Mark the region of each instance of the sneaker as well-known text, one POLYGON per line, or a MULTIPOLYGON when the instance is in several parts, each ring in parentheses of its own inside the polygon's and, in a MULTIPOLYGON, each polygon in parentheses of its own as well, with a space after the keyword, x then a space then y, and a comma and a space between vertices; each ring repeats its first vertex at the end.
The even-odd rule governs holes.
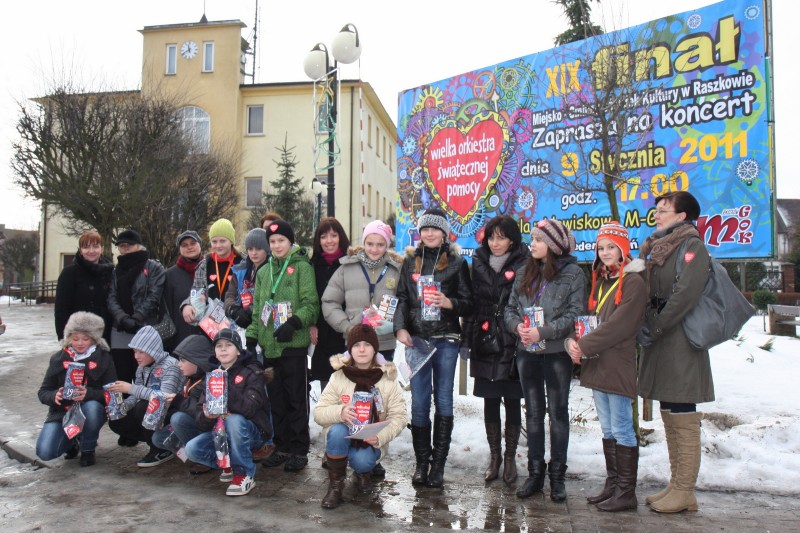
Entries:
POLYGON ((248 475, 236 475, 226 490, 226 496, 240 496, 248 494, 251 491, 255 484, 254 479, 248 475))
POLYGON ((151 448, 149 452, 137 463, 137 467, 154 467, 162 464, 174 458, 174 453, 170 451, 156 448, 151 448))
POLYGON ((230 483, 233 479, 234 477, 233 473, 232 468, 224 468, 219 478, 220 482, 230 483))
POLYGON ((308 462, 307 456, 303 455, 291 455, 284 465, 284 470, 288 472, 295 472, 299 471, 303 469, 307 466, 308 462))
POLYGON ((80 462, 80 467, 86 467, 94 465, 96 461, 95 451, 87 451, 81 453, 80 462))
POLYGON ((262 461, 262 465, 269 468, 275 467, 279 466, 284 463, 289 459, 289 455, 281 452, 276 452, 268 458, 262 461))
POLYGON ((265 444, 260 448, 252 450, 252 458, 254 462, 261 461, 270 457, 274 452, 276 448, 273 444, 265 444))

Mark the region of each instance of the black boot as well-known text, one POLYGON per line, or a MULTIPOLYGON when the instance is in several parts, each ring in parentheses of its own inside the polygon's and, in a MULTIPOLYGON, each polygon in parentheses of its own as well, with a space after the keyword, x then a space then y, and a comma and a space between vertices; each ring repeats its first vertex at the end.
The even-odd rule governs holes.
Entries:
POLYGON ((531 496, 536 492, 541 491, 543 487, 546 468, 546 463, 542 460, 538 461, 529 461, 529 476, 525 481, 522 487, 519 488, 516 493, 517 497, 522 498, 527 498, 531 496))
POLYGON ((426 485, 428 480, 428 473, 430 465, 430 459, 432 451, 431 440, 431 425, 421 427, 411 425, 412 441, 416 459, 416 468, 412 480, 412 485, 426 485))
POLYGON ((555 502, 562 502, 566 499, 565 480, 565 473, 567 469, 567 464, 557 463, 551 461, 548 466, 549 472, 551 490, 550 495, 551 500, 555 502))
POLYGON ((454 422, 454 416, 444 416, 434 415, 434 424, 433 449, 431 467, 428 477, 427 486, 437 488, 442 487, 443 483, 443 474, 446 461, 448 456, 454 422))
POLYGON ((497 479, 499 474, 499 469, 502 463, 501 450, 501 432, 499 423, 485 423, 486 434, 490 453, 489 464, 484 475, 484 480, 487 482, 497 479))
POLYGON ((602 439, 602 443, 605 459, 607 474, 604 488, 599 494, 587 497, 588 504, 596 504, 607 500, 614 495, 614 490, 617 480, 616 439, 602 439))

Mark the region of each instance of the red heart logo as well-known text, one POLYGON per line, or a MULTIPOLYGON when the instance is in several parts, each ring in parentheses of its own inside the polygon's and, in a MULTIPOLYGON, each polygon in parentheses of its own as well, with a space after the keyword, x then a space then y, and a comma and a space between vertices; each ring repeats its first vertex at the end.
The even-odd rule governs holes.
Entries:
POLYGON ((695 253, 691 252, 686 252, 684 257, 684 261, 685 263, 689 263, 694 259, 695 255, 695 253))
POLYGON ((238 385, 244 381, 244 379, 242 375, 237 375, 234 379, 234 383, 238 385))
POLYGON ((218 276, 214 274, 210 274, 212 275, 209 275, 209 280, 213 282, 214 281, 216 281, 217 277, 218 276))
POLYGON ((343 394, 342 396, 341 394, 341 399, 342 403, 346 405, 350 403, 350 399, 351 399, 350 395, 343 394))
POLYGON ((62 362, 62 364, 65 369, 68 368, 69 364, 69 362, 70 361, 66 360, 62 362))
POLYGON ((504 274, 505 278, 509 281, 513 279, 515 274, 513 271, 505 271, 504 274))
POLYGON ((578 339, 582 338, 585 334, 585 331, 586 327, 584 322, 579 320, 574 321, 575 332, 578 339))
POLYGON ((482 325, 481 324, 481 329, 484 331, 488 331, 489 327, 489 323, 488 321, 484 321, 482 325))
POLYGON ((158 397, 152 397, 148 403, 147 409, 146 413, 154 413, 158 409, 161 404, 160 399, 159 401, 158 397))
POLYGON ((276 232, 279 227, 279 225, 277 224, 271 224, 269 227, 271 232, 276 232))
POLYGON ((224 391, 225 385, 225 378, 222 376, 211 376, 208 380, 208 390, 211 396, 217 398, 221 397, 224 391))
POLYGON ((290 275, 294 273, 295 269, 294 267, 288 267, 286 271, 288 275, 289 274, 290 275))
POLYGON ((420 277, 420 275, 419 273, 415 273, 411 275, 414 282, 418 282, 420 277))
POLYGON ((96 362, 94 361, 90 361, 88 364, 89 371, 90 370, 95 370, 97 367, 98 366, 96 362))
POLYGON ((161 377, 163 374, 163 369, 161 368, 159 368, 155 370, 155 376, 157 377, 161 377))
POLYGON ((75 424, 71 424, 64 428, 65 432, 69 440, 73 438, 80 433, 81 429, 80 427, 79 427, 75 424))
POLYGON ((427 179, 432 186, 431 191, 438 202, 449 215, 461 224, 467 224, 484 200, 498 179, 503 168, 503 148, 509 141, 508 128, 500 125, 507 123, 499 114, 487 111, 475 115, 467 125, 456 124, 455 120, 444 121, 439 127, 432 130, 431 140, 425 150, 423 167, 428 169, 427 179))
POLYGON ((75 386, 79 386, 83 383, 84 371, 81 367, 80 369, 73 369, 70 373, 69 377, 69 381, 75 386))

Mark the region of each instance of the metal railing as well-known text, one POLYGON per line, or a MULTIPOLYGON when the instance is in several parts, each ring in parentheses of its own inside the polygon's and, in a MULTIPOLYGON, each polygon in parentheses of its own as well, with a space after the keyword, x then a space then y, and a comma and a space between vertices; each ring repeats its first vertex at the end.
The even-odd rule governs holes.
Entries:
MULTIPOLYGON (((45 281, 43 282, 36 282, 16 283, 0 289, 0 295, 6 295, 13 298, 17 298, 28 304, 47 302, 54 302, 55 300, 57 281, 45 281)), ((11 306, 11 298, 7 303, 11 306)))

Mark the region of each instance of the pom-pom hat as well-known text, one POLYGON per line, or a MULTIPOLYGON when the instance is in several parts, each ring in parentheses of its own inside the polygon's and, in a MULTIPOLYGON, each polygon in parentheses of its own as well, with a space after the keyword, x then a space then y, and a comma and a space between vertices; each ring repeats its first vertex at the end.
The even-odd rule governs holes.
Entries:
POLYGON ((531 231, 531 236, 542 240, 553 253, 557 256, 567 255, 576 249, 576 242, 573 234, 564 224, 557 220, 553 219, 543 219, 537 223, 531 231))
MULTIPOLYGON (((630 255, 630 243, 628 230, 619 221, 609 221, 601 226, 597 234, 596 243, 604 239, 608 240, 620 249, 621 253, 621 261, 619 265, 612 269, 615 274, 618 267, 619 283, 615 299, 617 305, 621 302, 624 273, 624 266, 631 260, 630 255)), ((593 310, 597 307, 598 303, 595 297, 597 282, 600 270, 603 264, 595 247, 595 257, 592 267, 592 284, 588 303, 589 310, 593 310)))

